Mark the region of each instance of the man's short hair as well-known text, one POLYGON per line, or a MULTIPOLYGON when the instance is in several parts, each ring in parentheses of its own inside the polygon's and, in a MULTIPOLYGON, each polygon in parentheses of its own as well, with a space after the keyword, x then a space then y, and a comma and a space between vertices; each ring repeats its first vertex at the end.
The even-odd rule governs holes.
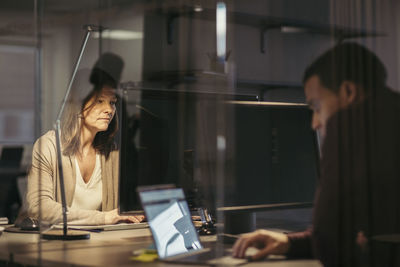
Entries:
POLYGON ((322 85, 333 92, 338 93, 340 86, 343 81, 351 81, 359 85, 361 85, 367 94, 374 90, 384 87, 386 83, 387 73, 383 64, 374 53, 363 46, 352 42, 346 42, 337 45, 320 56, 306 69, 303 79, 303 84, 312 76, 317 75, 319 78, 322 85))

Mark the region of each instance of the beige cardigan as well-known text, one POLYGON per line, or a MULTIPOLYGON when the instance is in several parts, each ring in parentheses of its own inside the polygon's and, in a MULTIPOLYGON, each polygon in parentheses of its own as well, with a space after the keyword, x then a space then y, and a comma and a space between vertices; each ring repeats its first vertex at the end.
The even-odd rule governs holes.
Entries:
MULTIPOLYGON (((60 188, 59 171, 57 167, 56 139, 54 131, 49 131, 37 140, 34 145, 32 155, 32 165, 28 175, 27 202, 28 215, 34 217, 38 217, 39 211, 39 204, 41 204, 41 214, 42 220, 53 224, 62 222, 61 190, 60 188)), ((62 158, 64 177, 66 200, 68 208, 68 222, 76 224, 87 224, 96 225, 105 223, 105 213, 100 211, 92 210, 83 210, 70 208, 74 196, 76 181, 76 177, 75 160, 73 156, 64 156, 63 154, 62 158)), ((107 160, 103 154, 101 157, 101 170, 103 187, 102 198, 102 211, 108 211, 117 208, 118 192, 119 155, 118 151, 112 151, 107 160)))

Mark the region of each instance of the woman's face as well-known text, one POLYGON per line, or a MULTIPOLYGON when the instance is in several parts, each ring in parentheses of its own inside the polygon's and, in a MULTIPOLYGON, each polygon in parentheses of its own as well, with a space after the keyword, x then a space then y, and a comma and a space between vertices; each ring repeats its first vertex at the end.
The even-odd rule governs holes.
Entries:
POLYGON ((93 96, 85 106, 83 111, 82 126, 87 129, 91 132, 95 133, 107 130, 109 125, 115 114, 116 108, 115 104, 116 104, 117 99, 115 94, 115 90, 110 87, 103 87, 103 88, 98 96, 99 97, 93 96))

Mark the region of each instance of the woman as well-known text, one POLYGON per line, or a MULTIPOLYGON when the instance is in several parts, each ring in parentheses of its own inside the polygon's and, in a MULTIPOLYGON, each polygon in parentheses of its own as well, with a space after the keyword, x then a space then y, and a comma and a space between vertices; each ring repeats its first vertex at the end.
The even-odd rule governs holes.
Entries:
MULTIPOLYGON (((140 222, 144 216, 119 216, 117 209, 118 179, 119 165, 118 158, 119 154, 114 143, 114 136, 118 129, 117 117, 115 113, 117 98, 113 84, 102 82, 100 86, 96 86, 82 101, 76 100, 76 95, 70 98, 67 111, 63 116, 61 128, 62 163, 63 168, 66 199, 68 210, 68 222, 72 224, 88 224, 92 225, 105 224, 112 224, 123 221, 128 222, 140 222)), ((59 174, 57 158, 55 131, 49 131, 37 140, 34 146, 32 156, 32 165, 28 178, 27 204, 29 216, 39 217, 39 207, 41 204, 41 219, 49 223, 62 223, 62 212, 59 174)))

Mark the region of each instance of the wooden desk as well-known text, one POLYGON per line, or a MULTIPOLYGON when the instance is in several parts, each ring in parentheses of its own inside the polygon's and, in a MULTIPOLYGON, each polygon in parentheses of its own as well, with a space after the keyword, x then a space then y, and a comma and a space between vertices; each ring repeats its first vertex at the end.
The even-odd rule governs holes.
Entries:
MULTIPOLYGON (((43 266, 55 266, 59 267, 66 266, 127 266, 138 265, 138 263, 130 260, 132 255, 132 251, 148 247, 152 242, 151 235, 149 229, 137 229, 133 230, 129 230, 111 231, 99 233, 91 233, 91 237, 89 240, 71 241, 57 241, 39 240, 39 234, 21 234, 4 232, 0 239, 0 260, 4 262, 16 263, 24 265, 43 266)), ((245 266, 256 266, 321 267, 320 262, 313 260, 297 260, 295 261, 270 261, 254 262, 246 264, 245 266)), ((170 264, 157 261, 149 264, 140 264, 150 267, 160 267, 183 266, 185 265, 170 264)), ((202 237, 202 242, 206 244, 215 240, 215 237, 202 237)))

